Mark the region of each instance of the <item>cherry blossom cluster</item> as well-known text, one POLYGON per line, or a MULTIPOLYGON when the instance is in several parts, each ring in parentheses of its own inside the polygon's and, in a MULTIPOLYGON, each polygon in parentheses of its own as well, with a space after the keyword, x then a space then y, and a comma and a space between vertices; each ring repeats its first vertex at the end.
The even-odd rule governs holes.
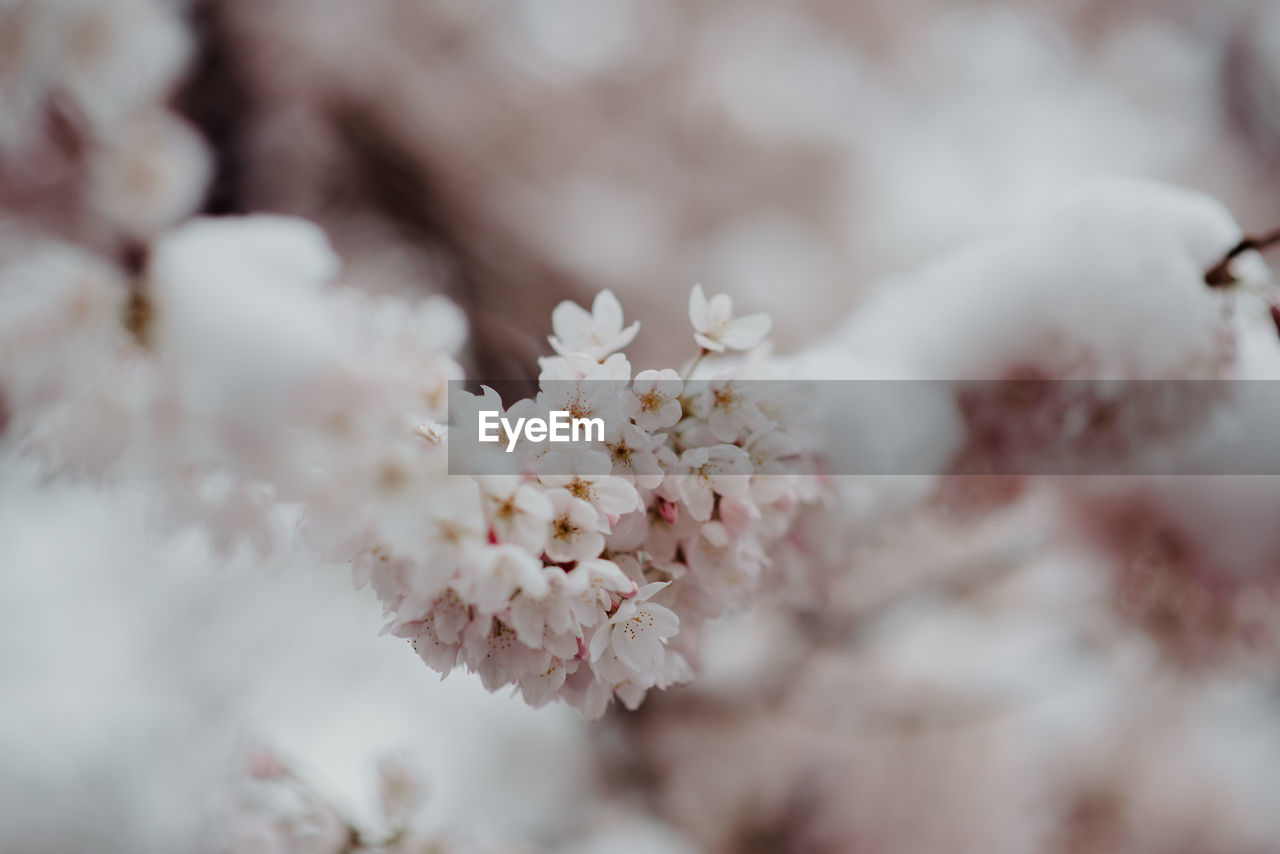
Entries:
POLYGON ((477 673, 489 690, 513 685, 535 707, 561 697, 589 717, 600 716, 613 696, 635 709, 648 690, 689 680, 700 623, 748 600, 759 588, 771 555, 803 504, 816 495, 815 480, 801 473, 799 445, 787 432, 787 413, 737 380, 734 364, 712 366, 705 382, 688 379, 704 356, 751 349, 760 344, 770 327, 767 315, 735 316, 727 294, 708 298, 695 286, 688 309, 699 351, 682 374, 671 368, 635 372, 622 351, 637 335, 638 322, 625 327, 621 305, 609 290, 596 296, 590 312, 568 301, 553 312, 552 356, 541 359, 540 393, 505 407, 496 390, 456 395, 453 415, 462 422, 479 410, 497 411, 510 421, 563 410, 581 418, 600 418, 607 426, 603 439, 563 452, 521 440, 507 470, 445 480, 423 505, 428 550, 409 554, 380 542, 366 551, 357 565, 360 580, 369 579, 393 617, 389 629, 409 641, 427 664, 445 675, 459 665, 477 673))

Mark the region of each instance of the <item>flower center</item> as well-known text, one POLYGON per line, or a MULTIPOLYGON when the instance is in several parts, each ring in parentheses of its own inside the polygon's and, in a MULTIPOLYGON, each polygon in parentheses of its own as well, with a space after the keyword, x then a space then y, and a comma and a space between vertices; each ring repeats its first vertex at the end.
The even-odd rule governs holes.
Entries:
POLYGON ((555 520, 553 524, 553 529, 554 535, 557 539, 567 541, 575 539, 580 529, 568 516, 562 516, 555 520))
POLYGON ((655 413, 659 411, 665 404, 667 399, 665 395, 656 390, 651 390, 640 395, 639 400, 643 409, 648 412, 655 413))
POLYGON ((623 442, 607 446, 614 462, 624 466, 631 467, 632 449, 623 442))
POLYGON ((500 502, 495 509, 495 516, 504 521, 509 521, 515 517, 519 512, 514 503, 513 499, 509 498, 500 502))
POLYGON ((575 477, 567 487, 568 491, 575 497, 580 499, 589 503, 593 503, 596 496, 596 491, 592 483, 575 477))

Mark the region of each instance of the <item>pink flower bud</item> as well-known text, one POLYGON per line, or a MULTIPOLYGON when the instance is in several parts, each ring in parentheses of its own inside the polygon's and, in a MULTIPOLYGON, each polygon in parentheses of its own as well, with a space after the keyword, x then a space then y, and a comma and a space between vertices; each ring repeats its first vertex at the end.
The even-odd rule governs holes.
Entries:
POLYGON ((679 514, 677 505, 660 497, 657 502, 657 509, 660 516, 669 524, 675 524, 679 514))

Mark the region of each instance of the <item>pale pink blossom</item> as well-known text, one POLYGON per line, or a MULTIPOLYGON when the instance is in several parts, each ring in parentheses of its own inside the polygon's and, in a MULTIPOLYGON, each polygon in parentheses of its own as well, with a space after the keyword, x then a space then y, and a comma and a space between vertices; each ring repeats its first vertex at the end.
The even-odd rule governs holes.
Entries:
POLYGON ((721 444, 710 447, 691 448, 681 455, 676 483, 679 492, 694 519, 704 521, 710 518, 716 495, 744 498, 748 494, 750 485, 750 461, 746 452, 734 445, 721 444))
POLYGON ((659 371, 649 370, 638 372, 632 383, 632 395, 626 400, 626 414, 632 418, 637 426, 644 430, 652 430, 674 426, 683 415, 680 400, 683 383, 676 371, 671 369, 664 369, 659 371))
POLYGON ((726 294, 719 294, 707 300, 700 285, 695 285, 691 293, 689 303, 689 316, 695 332, 694 339, 701 347, 714 352, 722 352, 726 350, 748 350, 760 343, 768 333, 772 321, 767 314, 756 314, 735 318, 732 311, 732 298, 726 294))
POLYGON ((598 556, 603 549, 608 528, 607 520, 589 503, 575 496, 567 490, 561 488, 548 491, 552 507, 548 536, 545 551, 549 559, 555 562, 567 562, 587 560, 598 556))
POLYGON ((603 290, 597 294, 590 313, 572 301, 561 302, 552 312, 552 323, 554 334, 548 339, 556 352, 563 356, 580 353, 585 354, 598 361, 603 361, 608 355, 627 346, 635 337, 639 328, 638 321, 624 328, 623 311, 620 303, 610 290, 603 290))
POLYGON ((664 661, 666 641, 678 632, 680 621, 676 614, 664 606, 648 601, 654 595, 668 586, 669 582, 656 582, 640 588, 636 595, 623 601, 606 623, 597 629, 590 642, 590 656, 593 663, 599 661, 606 652, 612 651, 623 665, 635 674, 639 681, 649 685, 657 679, 664 661))
POLYGON ((551 503, 544 491, 515 475, 488 475, 477 478, 484 498, 486 515, 491 529, 498 542, 515 544, 535 555, 540 554, 546 541, 551 513, 551 503))

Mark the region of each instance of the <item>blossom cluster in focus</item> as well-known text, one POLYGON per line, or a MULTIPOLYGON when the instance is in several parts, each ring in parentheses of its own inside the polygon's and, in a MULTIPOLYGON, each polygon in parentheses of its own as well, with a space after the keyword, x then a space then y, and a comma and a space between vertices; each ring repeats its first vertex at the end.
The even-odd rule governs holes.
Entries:
POLYGON ((407 639, 427 664, 445 675, 459 665, 477 673, 490 691, 513 684, 534 707, 561 697, 590 718, 601 715, 614 695, 632 709, 649 690, 689 680, 700 623, 750 599, 801 506, 816 495, 816 481, 790 462, 800 457, 798 444, 787 432, 789 412, 736 380, 736 364, 718 364, 706 381, 688 382, 690 373, 708 352, 753 349, 769 330, 766 315, 735 317, 725 294, 706 300, 700 287, 691 294, 690 317, 698 346, 683 373, 671 368, 635 371, 621 350, 635 338, 639 324, 625 325, 621 305, 608 290, 598 294, 590 311, 567 301, 554 311, 551 345, 557 355, 542 358, 539 394, 505 406, 496 391, 486 386, 480 395, 463 394, 456 407, 469 413, 496 410, 512 420, 569 411, 575 418, 600 418, 607 426, 602 440, 574 448, 572 454, 522 440, 510 472, 451 476, 424 505, 426 549, 372 542, 357 561, 358 580, 369 580, 391 615, 390 631, 407 639))

